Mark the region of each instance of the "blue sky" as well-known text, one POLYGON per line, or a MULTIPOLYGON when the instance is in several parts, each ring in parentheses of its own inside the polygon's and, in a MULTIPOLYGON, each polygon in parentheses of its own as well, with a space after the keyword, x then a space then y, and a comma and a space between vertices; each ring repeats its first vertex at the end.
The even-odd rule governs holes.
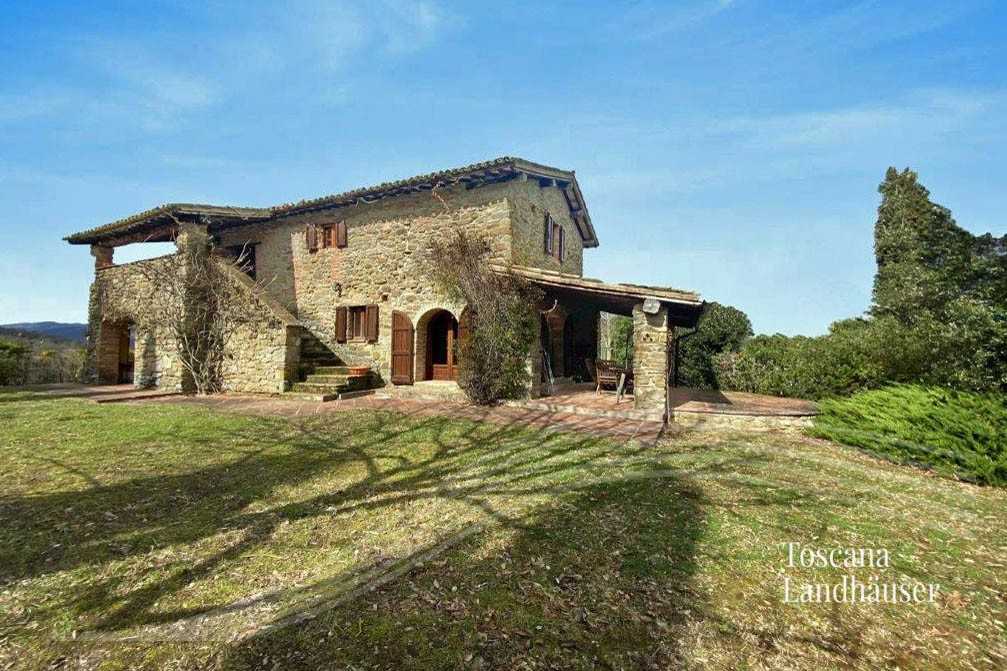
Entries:
MULTIPOLYGON (((63 243, 61 237, 169 201, 268 206, 508 154, 576 170, 602 244, 586 254, 585 273, 602 279, 685 287, 747 311, 758 332, 821 334, 831 321, 861 313, 869 304, 873 270, 872 235, 879 183, 888 165, 914 167, 937 201, 951 208, 960 224, 975 232, 1007 233, 1003 199, 1007 184, 1007 10, 992 2, 759 3, 746 1, 637 3, 295 2, 279 7, 269 3, 12 3, 0 3, 0 322, 45 320, 84 321, 93 263, 87 248, 63 243)), ((116 252, 120 260, 156 253, 131 246, 116 252)))

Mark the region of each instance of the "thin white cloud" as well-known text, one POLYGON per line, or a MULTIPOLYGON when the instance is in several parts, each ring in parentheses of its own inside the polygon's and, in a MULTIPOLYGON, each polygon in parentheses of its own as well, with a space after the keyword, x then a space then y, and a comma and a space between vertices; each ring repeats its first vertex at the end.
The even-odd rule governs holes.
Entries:
POLYGON ((643 41, 650 40, 693 27, 718 15, 735 5, 735 0, 704 0, 700 2, 680 3, 647 3, 625 12, 618 23, 620 32, 628 38, 643 41))
POLYGON ((713 134, 733 134, 750 146, 769 147, 804 147, 838 145, 890 138, 894 136, 933 137, 956 131, 991 114, 1000 117, 1007 108, 1007 93, 998 91, 984 92, 971 92, 946 89, 928 89, 911 93, 899 104, 865 105, 826 110, 752 117, 734 117, 710 124, 709 131, 713 134))
POLYGON ((65 89, 46 87, 23 92, 0 93, 0 123, 10 123, 34 118, 50 116, 73 109, 78 97, 65 89))

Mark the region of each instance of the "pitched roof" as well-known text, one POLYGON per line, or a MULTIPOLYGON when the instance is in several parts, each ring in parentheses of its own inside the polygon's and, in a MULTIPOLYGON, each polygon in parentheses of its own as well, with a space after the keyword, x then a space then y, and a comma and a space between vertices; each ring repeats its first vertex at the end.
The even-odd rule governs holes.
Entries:
POLYGON ((112 237, 126 236, 141 230, 162 224, 173 222, 173 218, 182 215, 198 215, 212 217, 216 220, 259 221, 272 217, 272 211, 267 208, 254 208, 183 203, 168 203, 112 222, 101 226, 65 236, 64 240, 73 244, 88 244, 112 237))
POLYGON ((141 229, 162 224, 171 220, 172 215, 201 215, 211 217, 221 226, 235 225, 245 222, 285 217, 305 212, 336 208, 375 201, 389 197, 463 183, 470 187, 507 180, 522 176, 558 186, 563 190, 570 212, 580 231, 585 247, 597 247, 598 240, 574 172, 546 166, 515 157, 501 157, 492 160, 426 174, 312 199, 265 208, 252 208, 180 203, 167 204, 91 229, 68 236, 64 239, 73 244, 85 244, 133 233, 141 229))

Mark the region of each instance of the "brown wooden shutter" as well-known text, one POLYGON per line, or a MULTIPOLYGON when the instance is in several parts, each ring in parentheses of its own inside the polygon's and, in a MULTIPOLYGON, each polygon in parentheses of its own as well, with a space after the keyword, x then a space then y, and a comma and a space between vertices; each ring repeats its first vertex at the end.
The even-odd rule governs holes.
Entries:
POLYGON ((561 226, 557 229, 558 235, 558 253, 557 257, 560 262, 564 261, 565 245, 565 229, 561 226))
POLYGON ((545 236, 544 243, 545 253, 551 255, 553 252, 553 222, 551 216, 547 213, 544 218, 545 228, 545 236))
POLYGON ((373 343, 377 342, 379 329, 378 318, 378 305, 368 305, 366 308, 366 339, 369 343, 373 343))
POLYGON ((336 310, 335 329, 337 342, 344 343, 347 341, 347 317, 348 311, 346 307, 337 307, 336 310))
POLYGON ((316 224, 307 224, 305 232, 306 238, 306 245, 309 252, 316 252, 318 248, 318 230, 316 224))
POLYGON ((391 380, 393 384, 413 384, 414 336, 414 330, 410 319, 403 313, 397 311, 393 313, 392 328, 392 363, 391 380))
POLYGON ((336 223, 334 227, 335 235, 335 246, 341 248, 347 247, 347 227, 345 222, 341 221, 336 223))

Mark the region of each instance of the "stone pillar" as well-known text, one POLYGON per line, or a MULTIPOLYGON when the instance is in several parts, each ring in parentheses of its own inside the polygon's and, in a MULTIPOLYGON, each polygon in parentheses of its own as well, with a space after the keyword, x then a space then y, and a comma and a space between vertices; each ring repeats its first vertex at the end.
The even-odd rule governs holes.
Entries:
POLYGON ((115 265, 113 264, 114 247, 110 247, 92 244, 90 248, 91 255, 95 258, 95 270, 97 270, 115 265))
POLYGON ((549 349, 548 353, 553 376, 555 378, 560 378, 565 376, 564 365, 564 328, 566 317, 561 308, 557 307, 554 311, 549 313, 545 317, 549 332, 549 349))
MULTIPOLYGON (((198 272, 210 261, 211 239, 206 225, 192 222, 181 222, 174 241, 181 259, 182 288, 181 292, 183 304, 183 320, 182 329, 186 334, 190 343, 195 343, 190 355, 194 357, 202 357, 199 353, 206 344, 205 339, 200 335, 204 326, 201 322, 205 315, 204 308, 207 304, 209 288, 198 272)), ((180 385, 182 391, 188 393, 196 390, 195 382, 190 371, 182 367, 180 385)))
POLYGON ((209 249, 209 233, 206 225, 189 222, 184 222, 180 224, 175 240, 176 247, 180 252, 184 252, 189 248, 193 246, 199 246, 200 249, 209 249))
POLYGON ((611 314, 604 312, 598 312, 595 327, 597 338, 597 346, 595 354, 595 358, 603 360, 611 359, 610 336, 611 314))
POLYGON ((669 344, 672 339, 674 329, 669 324, 667 307, 662 304, 656 314, 644 313, 642 303, 633 307, 633 333, 634 355, 633 360, 635 405, 637 409, 660 411, 666 417, 668 377, 671 363, 670 359, 669 344))

